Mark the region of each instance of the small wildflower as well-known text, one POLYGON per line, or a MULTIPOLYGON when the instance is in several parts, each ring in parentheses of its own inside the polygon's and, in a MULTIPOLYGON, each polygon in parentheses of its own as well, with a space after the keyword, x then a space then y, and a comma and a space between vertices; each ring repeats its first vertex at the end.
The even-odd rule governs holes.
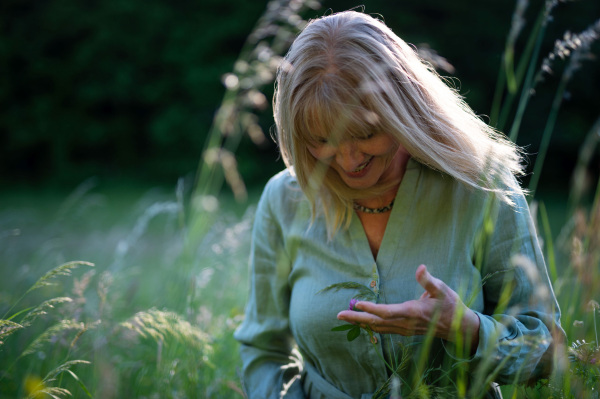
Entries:
POLYGON ((563 60, 573 55, 575 59, 571 63, 567 71, 570 77, 574 71, 579 68, 581 60, 589 58, 590 47, 600 36, 600 20, 598 20, 585 30, 579 33, 573 33, 567 30, 564 34, 562 40, 556 40, 553 51, 543 60, 541 68, 542 74, 538 74, 537 81, 543 80, 542 75, 552 73, 552 65, 558 57, 563 60))
POLYGON ((349 307, 348 310, 354 310, 355 306, 358 301, 358 299, 354 298, 352 298, 349 303, 349 307))
POLYGON ((42 392, 45 387, 43 380, 39 377, 30 375, 25 378, 24 385, 25 392, 29 395, 30 398, 40 398, 45 395, 42 392))
POLYGON ((593 300, 591 300, 587 303, 587 307, 588 311, 594 311, 598 309, 600 309, 600 305, 597 301, 593 300))

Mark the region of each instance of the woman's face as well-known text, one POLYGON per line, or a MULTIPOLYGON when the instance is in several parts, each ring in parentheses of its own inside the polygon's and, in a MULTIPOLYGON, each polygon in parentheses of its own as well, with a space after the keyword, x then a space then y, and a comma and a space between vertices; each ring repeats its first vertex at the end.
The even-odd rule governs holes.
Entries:
POLYGON ((342 180, 352 189, 364 189, 372 187, 378 183, 400 181, 402 177, 404 166, 409 157, 408 152, 388 134, 381 132, 376 132, 364 138, 347 138, 334 144, 324 137, 315 137, 313 143, 307 147, 309 151, 318 161, 327 164, 337 172, 342 180))

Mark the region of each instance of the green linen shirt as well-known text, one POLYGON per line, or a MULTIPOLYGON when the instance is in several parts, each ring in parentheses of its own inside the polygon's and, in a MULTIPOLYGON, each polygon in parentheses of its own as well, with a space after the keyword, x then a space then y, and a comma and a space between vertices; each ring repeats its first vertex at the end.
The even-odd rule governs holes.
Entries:
POLYGON ((426 368, 439 371, 462 363, 471 382, 492 375, 497 383, 511 383, 539 377, 548 365, 554 335, 563 336, 558 305, 554 296, 526 201, 522 195, 515 195, 516 206, 512 207, 494 199, 495 195, 468 187, 411 159, 399 188, 378 254, 374 260, 360 219, 353 217, 350 226, 329 239, 322 214, 311 221, 310 205, 292 174, 286 170, 273 177, 266 186, 255 214, 250 260, 250 292, 244 321, 235 333, 243 363, 243 381, 249 398, 369 398, 389 377, 383 358, 388 361, 405 346, 416 360, 403 373, 414 371, 421 350, 427 350, 426 368), (473 357, 461 355, 454 344, 436 338, 425 348, 423 336, 376 335, 377 343, 373 344, 365 331, 354 341, 348 341, 343 332, 330 330, 344 323, 336 319, 337 312, 348 308, 349 301, 358 291, 347 289, 319 292, 331 284, 351 281, 370 287, 377 295, 377 303, 398 303, 419 298, 424 290, 415 280, 415 270, 424 263, 431 274, 445 282, 480 318, 479 345, 473 357))

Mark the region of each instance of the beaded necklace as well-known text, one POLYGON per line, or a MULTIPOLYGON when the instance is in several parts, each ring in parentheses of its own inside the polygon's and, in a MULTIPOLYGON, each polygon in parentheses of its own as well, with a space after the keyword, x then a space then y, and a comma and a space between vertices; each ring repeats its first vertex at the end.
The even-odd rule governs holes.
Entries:
POLYGON ((355 210, 361 212, 365 213, 374 214, 384 213, 389 211, 392 209, 395 199, 395 197, 388 205, 383 207, 377 208, 369 208, 361 205, 355 202, 354 202, 353 206, 355 210))

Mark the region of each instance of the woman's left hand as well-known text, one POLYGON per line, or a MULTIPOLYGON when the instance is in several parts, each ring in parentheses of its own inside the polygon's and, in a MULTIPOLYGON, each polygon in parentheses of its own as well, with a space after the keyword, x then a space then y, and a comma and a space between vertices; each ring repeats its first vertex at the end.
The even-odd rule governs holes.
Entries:
POLYGON ((416 280, 426 290, 419 299, 397 304, 379 304, 363 301, 357 302, 354 308, 361 311, 344 310, 337 315, 338 319, 370 328, 374 332, 409 336, 426 334, 432 322, 435 323, 434 328, 435 336, 452 342, 456 341, 457 334, 461 335, 464 340, 469 336, 472 354, 476 350, 478 342, 479 326, 479 317, 463 303, 458 294, 449 287, 442 281, 432 276, 427 270, 426 265, 420 265, 416 272, 416 280), (455 317, 461 317, 461 320, 454 320, 455 317))

